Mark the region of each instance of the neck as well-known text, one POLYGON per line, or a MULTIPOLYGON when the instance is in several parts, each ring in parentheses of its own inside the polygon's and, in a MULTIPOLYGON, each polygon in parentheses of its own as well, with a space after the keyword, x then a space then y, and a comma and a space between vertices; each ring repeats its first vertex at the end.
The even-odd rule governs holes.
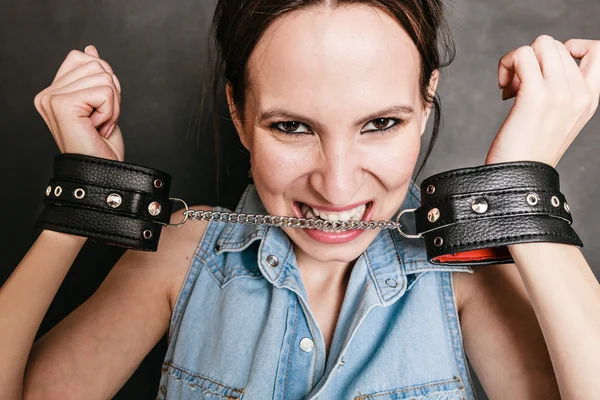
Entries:
POLYGON ((305 253, 299 248, 294 245, 294 249, 297 263, 305 286, 317 288, 322 287, 338 287, 347 284, 351 271, 355 261, 350 262, 342 261, 334 261, 324 262, 316 260, 305 253))

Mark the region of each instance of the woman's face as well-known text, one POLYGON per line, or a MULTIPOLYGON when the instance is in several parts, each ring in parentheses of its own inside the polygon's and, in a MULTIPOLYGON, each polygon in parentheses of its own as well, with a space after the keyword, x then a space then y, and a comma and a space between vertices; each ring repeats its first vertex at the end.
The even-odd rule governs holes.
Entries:
MULTIPOLYGON (((353 5, 333 10, 323 7, 293 12, 282 17, 270 26, 252 53, 249 61, 250 85, 246 91, 244 121, 236 120, 234 108, 230 108, 240 139, 251 155, 252 174, 259 196, 270 215, 317 217, 334 220, 358 219, 389 220, 402 204, 418 157, 420 141, 430 109, 422 105, 419 88, 420 60, 418 51, 408 35, 395 19, 383 11, 365 5, 353 5)), ((349 262, 357 258, 368 246, 377 234, 377 230, 354 230, 339 232, 284 228, 296 246, 296 255, 320 262, 349 262)), ((231 92, 228 86, 227 95, 231 107, 231 92)))

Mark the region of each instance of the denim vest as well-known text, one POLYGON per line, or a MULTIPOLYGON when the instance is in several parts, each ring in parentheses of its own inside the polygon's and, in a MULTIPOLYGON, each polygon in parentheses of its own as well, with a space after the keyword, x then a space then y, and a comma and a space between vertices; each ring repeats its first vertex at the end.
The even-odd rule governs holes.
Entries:
MULTIPOLYGON (((442 266, 428 263, 422 240, 404 238, 396 230, 381 230, 353 267, 330 348, 326 356, 324 339, 308 304, 307 295, 289 238, 281 228, 256 225, 209 222, 203 238, 198 245, 172 314, 168 348, 163 365, 157 399, 174 399, 323 400, 335 399, 374 400, 402 399, 437 400, 477 399, 467 365, 453 292, 452 271, 472 272, 471 268, 463 266, 442 266)), ((266 213, 254 186, 249 184, 236 209, 238 213, 266 213)), ((420 203, 419 189, 412 181, 401 209, 418 207, 420 203)), ((216 211, 230 211, 217 206, 216 211)))

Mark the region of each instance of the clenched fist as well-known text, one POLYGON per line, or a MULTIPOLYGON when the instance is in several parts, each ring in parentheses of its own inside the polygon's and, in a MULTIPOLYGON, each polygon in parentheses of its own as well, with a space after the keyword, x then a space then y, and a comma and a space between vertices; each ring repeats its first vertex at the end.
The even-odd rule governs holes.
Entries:
POLYGON ((122 135, 117 123, 120 113, 121 89, 120 84, 110 65, 100 57, 94 46, 87 46, 84 51, 72 50, 61 65, 51 85, 36 95, 34 101, 35 106, 48 126, 61 153, 76 153, 120 161, 124 161, 124 147, 122 135))

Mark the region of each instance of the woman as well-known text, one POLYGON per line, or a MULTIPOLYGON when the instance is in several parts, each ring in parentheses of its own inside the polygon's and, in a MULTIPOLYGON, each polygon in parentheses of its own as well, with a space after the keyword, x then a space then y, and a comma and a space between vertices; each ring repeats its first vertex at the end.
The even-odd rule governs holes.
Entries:
MULTIPOLYGON (((2 333, 2 398, 111 398, 164 333, 169 331, 169 348, 165 358, 158 398, 181 399, 317 399, 458 399, 475 398, 466 363, 467 354, 490 398, 595 398, 600 391, 595 375, 600 358, 600 291, 596 280, 577 247, 550 243, 517 244, 510 248, 516 264, 477 268, 431 265, 418 242, 404 240, 393 231, 348 231, 342 233, 194 221, 178 229, 165 229, 158 253, 127 251, 95 294, 31 347, 38 325, 85 238, 44 230, 0 292, 0 323, 13 329, 2 333)), ((243 195, 236 211, 340 219, 390 220, 398 209, 417 205, 419 192, 411 180, 427 119, 436 100, 434 96, 444 57, 438 52, 446 33, 441 1, 322 1, 220 0, 215 15, 215 32, 231 115, 241 141, 250 153, 254 184, 243 195)), ((535 159, 554 166, 596 109, 600 87, 600 45, 596 41, 571 40, 563 44, 546 35, 501 57, 498 79, 504 98, 516 97, 515 104, 490 149, 485 163, 535 159)), ((90 45, 84 52, 71 51, 50 86, 36 96, 35 103, 52 132, 61 152, 82 153, 123 161, 124 156, 119 117, 120 86, 109 64, 90 45)))

